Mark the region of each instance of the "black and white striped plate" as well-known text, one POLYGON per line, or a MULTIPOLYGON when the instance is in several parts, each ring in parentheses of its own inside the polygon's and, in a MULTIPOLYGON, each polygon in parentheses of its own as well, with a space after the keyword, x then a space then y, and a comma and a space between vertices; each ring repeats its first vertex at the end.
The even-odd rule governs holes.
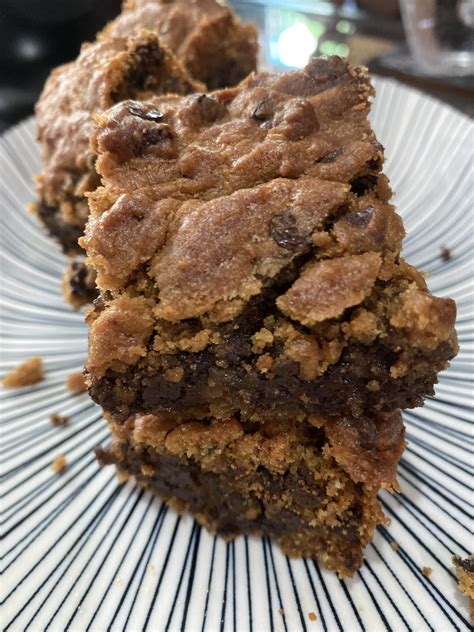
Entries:
POLYGON ((12 129, 0 141, 0 229, 2 242, 1 301, 3 324, 2 374, 32 354, 44 357, 46 380, 30 388, 2 392, 1 452, 2 626, 5 630, 123 630, 252 631, 347 630, 469 630, 467 599, 458 592, 451 561, 453 554, 467 555, 472 547, 472 395, 469 382, 472 373, 473 329, 472 283, 474 240, 472 221, 472 125, 466 117, 430 98, 392 82, 380 80, 372 117, 375 129, 387 150, 387 172, 397 193, 396 201, 407 226, 405 254, 409 261, 427 271, 433 292, 457 299, 461 351, 449 370, 441 376, 436 398, 428 400, 424 408, 405 413, 410 443, 398 469, 402 494, 381 494, 381 501, 392 525, 380 528, 368 550, 365 564, 351 581, 343 581, 311 560, 289 560, 266 539, 242 537, 228 544, 203 530, 189 517, 181 517, 130 482, 120 487, 111 468, 98 470, 92 448, 107 439, 108 433, 99 410, 84 394, 72 398, 63 387, 67 375, 82 368, 86 347, 86 331, 82 315, 64 305, 58 286, 65 259, 24 207, 34 196, 31 179, 40 166, 32 119, 12 129), (62 475, 52 474, 51 464, 58 452, 66 455, 69 466, 62 475), (72 417, 68 428, 53 428, 48 415, 56 412, 72 417), (451 261, 441 259, 442 246, 452 251, 451 261), (432 568, 428 577, 422 567, 432 568))

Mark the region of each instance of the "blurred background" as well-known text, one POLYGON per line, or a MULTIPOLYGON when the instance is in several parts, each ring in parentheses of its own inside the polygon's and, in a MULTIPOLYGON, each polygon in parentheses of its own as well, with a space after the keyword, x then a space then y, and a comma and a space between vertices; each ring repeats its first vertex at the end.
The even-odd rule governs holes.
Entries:
MULTIPOLYGON (((303 66, 312 52, 345 56, 353 63, 364 63, 374 73, 394 77, 435 96, 474 116, 474 0, 262 0, 244 1, 232 0, 231 4, 244 19, 255 22, 262 31, 262 65, 281 69, 303 66)), ((51 69, 56 65, 75 58, 83 41, 94 39, 94 34, 119 12, 122 0, 0 0, 0 131, 31 114, 36 100, 51 69)))

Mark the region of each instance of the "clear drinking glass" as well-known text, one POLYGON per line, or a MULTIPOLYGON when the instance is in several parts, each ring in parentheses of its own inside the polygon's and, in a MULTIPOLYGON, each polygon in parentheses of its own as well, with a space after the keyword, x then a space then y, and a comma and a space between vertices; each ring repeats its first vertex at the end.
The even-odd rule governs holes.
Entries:
POLYGON ((421 68, 428 73, 438 75, 469 75, 474 74, 474 0, 401 0, 401 4, 403 19, 407 40, 413 55, 421 68))

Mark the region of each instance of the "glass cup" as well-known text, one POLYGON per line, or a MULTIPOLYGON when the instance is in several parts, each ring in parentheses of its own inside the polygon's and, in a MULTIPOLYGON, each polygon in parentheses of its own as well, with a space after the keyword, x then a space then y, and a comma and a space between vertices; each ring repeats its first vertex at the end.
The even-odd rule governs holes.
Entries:
POLYGON ((414 58, 422 70, 433 75, 474 75, 474 0, 401 0, 402 14, 407 40, 414 58))

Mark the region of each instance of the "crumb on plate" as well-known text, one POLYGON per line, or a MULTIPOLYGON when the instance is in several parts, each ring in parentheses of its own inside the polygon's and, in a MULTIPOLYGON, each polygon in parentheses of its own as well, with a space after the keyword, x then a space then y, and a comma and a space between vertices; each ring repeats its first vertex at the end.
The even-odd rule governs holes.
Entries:
POLYGON ((446 262, 451 260, 452 258, 452 252, 450 248, 444 246, 442 247, 441 248, 441 259, 446 262))
POLYGON ((69 375, 65 383, 66 388, 70 393, 75 394, 79 394, 87 390, 87 385, 84 376, 82 372, 76 372, 69 375))
POLYGON ((391 548, 395 551, 397 551, 399 547, 399 546, 398 542, 394 541, 393 540, 390 544, 391 548))
POLYGON ((58 414, 60 413, 54 413, 50 415, 50 420, 53 426, 59 427, 63 427, 69 424, 70 418, 69 416, 58 414))
POLYGON ((51 468, 53 472, 58 473, 62 472, 66 467, 67 466, 67 462, 65 456, 60 454, 56 456, 52 464, 51 468))
POLYGON ((422 569, 422 574, 426 577, 430 577, 432 573, 432 568, 428 566, 424 566, 422 569))
POLYGON ((309 620, 314 622, 315 621, 317 620, 317 615, 313 612, 309 612, 308 615, 309 620))
POLYGON ((41 357, 31 357, 8 373, 3 380, 3 386, 7 388, 15 388, 32 385, 40 381, 44 378, 43 365, 41 357))

